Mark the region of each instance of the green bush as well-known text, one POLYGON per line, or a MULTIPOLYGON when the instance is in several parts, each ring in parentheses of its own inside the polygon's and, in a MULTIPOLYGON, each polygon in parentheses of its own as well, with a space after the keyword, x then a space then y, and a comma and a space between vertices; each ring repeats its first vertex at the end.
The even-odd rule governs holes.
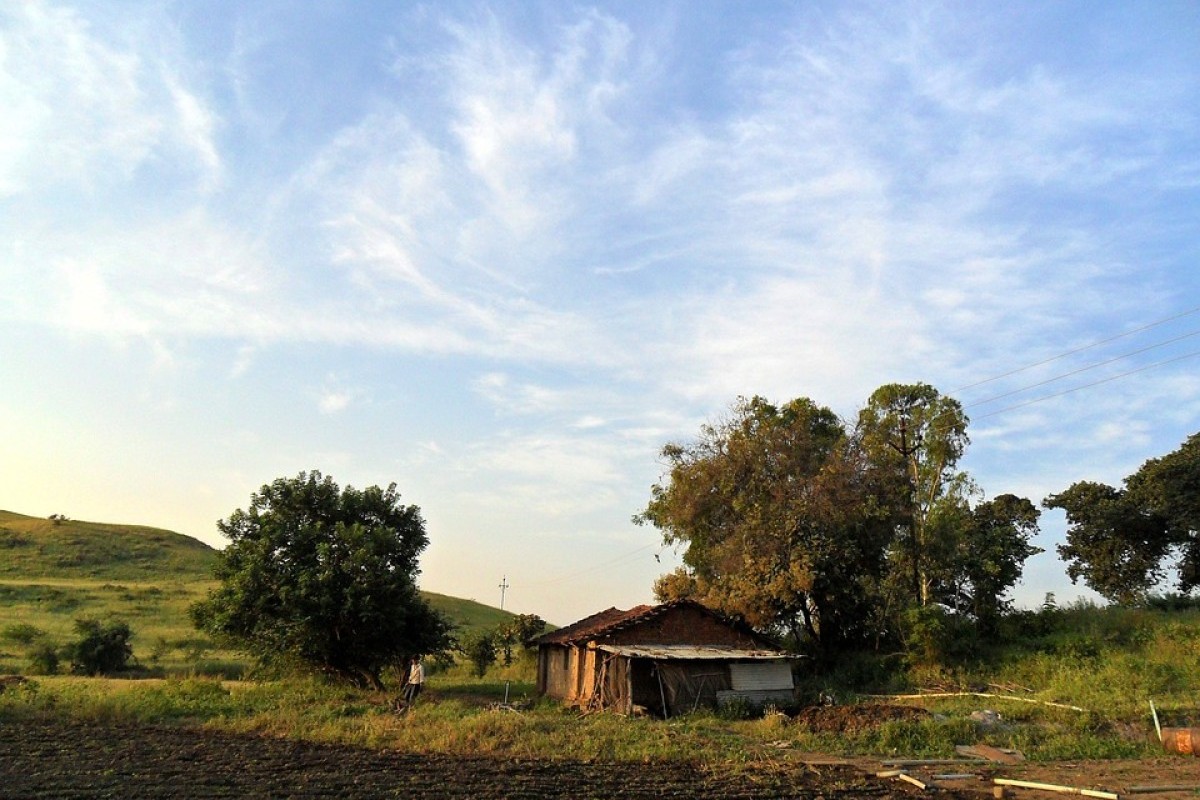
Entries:
POLYGON ((126 669, 132 656, 132 647, 130 643, 133 634, 128 624, 122 621, 114 621, 104 625, 96 620, 81 619, 75 621, 75 628, 80 637, 66 648, 70 659, 72 673, 92 676, 103 674, 111 674, 126 669))
POLYGON ((909 609, 902 618, 904 640, 910 656, 919 663, 930 664, 944 664, 948 662, 962 662, 975 654, 978 647, 977 633, 974 624, 964 616, 950 613, 937 604, 909 609))
POLYGON ((15 623, 6 626, 0 633, 0 638, 20 644, 29 645, 46 635, 44 631, 29 623, 15 623))
POLYGON ((490 631, 477 631, 467 636, 461 644, 462 651, 473 667, 473 674, 481 679, 497 658, 497 646, 495 634, 490 631))
POLYGON ((58 652, 50 643, 42 643, 35 646, 29 653, 29 673, 36 675, 53 675, 58 673, 60 661, 58 652))

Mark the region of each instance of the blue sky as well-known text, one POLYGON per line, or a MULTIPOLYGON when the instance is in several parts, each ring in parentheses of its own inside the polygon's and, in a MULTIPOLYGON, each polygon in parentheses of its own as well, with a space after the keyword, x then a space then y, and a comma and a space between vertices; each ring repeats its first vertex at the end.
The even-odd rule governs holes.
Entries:
MULTIPOLYGON (((1200 5, 1193 3, 630 3, 36 2, 0 2, 0 292, 0 507, 24 513, 165 526, 219 545, 215 525, 269 480, 314 468, 354 486, 394 482, 425 514, 432 543, 423 560, 423 587, 496 604, 507 575, 506 607, 563 623, 602 608, 650 601, 652 580, 676 562, 652 530, 632 526, 662 468, 656 453, 665 442, 688 439, 739 396, 810 397, 850 419, 880 384, 923 380, 962 400, 973 420, 967 467, 990 496, 1012 491, 1037 501, 1081 478, 1114 483, 1200 428, 1200 5)), ((1065 528, 1059 512, 1048 512, 1018 600, 1077 597, 1053 551, 1065 528)))

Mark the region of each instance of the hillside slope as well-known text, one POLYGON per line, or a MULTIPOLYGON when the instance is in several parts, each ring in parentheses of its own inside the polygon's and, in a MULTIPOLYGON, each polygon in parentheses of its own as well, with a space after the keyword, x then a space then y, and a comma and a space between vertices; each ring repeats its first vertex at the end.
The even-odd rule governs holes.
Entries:
POLYGON ((460 630, 471 630, 493 628, 512 619, 516 615, 475 601, 424 591, 421 593, 432 607, 453 621, 460 630))
POLYGON ((21 579, 48 578, 134 581, 143 580, 209 580, 216 560, 216 550, 204 543, 182 534, 151 527, 68 520, 52 520, 27 516, 7 511, 0 511, 0 579, 21 579))
MULTIPOLYGON (((202 652, 232 658, 233 654, 213 651, 205 636, 193 630, 187 609, 216 585, 212 577, 219 551, 183 534, 144 526, 43 519, 0 510, 0 671, 19 671, 36 643, 48 641, 59 647, 73 636, 75 619, 126 620, 135 631, 134 652, 143 663, 194 664, 202 652), (37 640, 19 641, 10 638, 22 632, 37 631, 37 640)), ((423 596, 462 632, 494 627, 514 615, 473 601, 424 591, 423 596)))

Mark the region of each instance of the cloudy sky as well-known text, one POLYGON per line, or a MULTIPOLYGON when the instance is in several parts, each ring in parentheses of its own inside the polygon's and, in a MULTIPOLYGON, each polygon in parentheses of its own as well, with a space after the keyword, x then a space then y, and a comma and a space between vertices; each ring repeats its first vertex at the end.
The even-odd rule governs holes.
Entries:
MULTIPOLYGON (((507 577, 506 607, 564 623, 602 608, 650 601, 652 579, 676 562, 654 531, 631 524, 661 472, 660 446, 691 437, 739 396, 810 397, 849 418, 881 383, 927 381, 967 405, 973 443, 965 464, 990 496, 1012 491, 1037 501, 1081 478, 1115 482, 1200 429, 1200 5, 1194 2, 919 3, 795 2, 452 3, 0 0, 0 509, 166 527, 220 545, 215 526, 265 482, 316 468, 352 486, 395 483, 425 514, 432 543, 423 560, 423 588, 497 604, 507 577)), ((1066 523, 1049 511, 1018 600, 1078 597, 1053 552, 1066 523)))

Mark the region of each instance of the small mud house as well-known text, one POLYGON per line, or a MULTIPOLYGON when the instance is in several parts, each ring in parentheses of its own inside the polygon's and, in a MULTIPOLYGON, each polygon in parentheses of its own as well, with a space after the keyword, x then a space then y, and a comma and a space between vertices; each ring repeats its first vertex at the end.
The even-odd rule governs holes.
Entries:
POLYGON ((610 608, 535 639, 538 650, 538 692, 581 707, 631 713, 638 709, 668 718, 704 706, 711 707, 738 697, 754 704, 790 702, 793 698, 792 658, 746 626, 726 618, 696 602, 683 600, 655 606, 642 605, 626 611, 610 608))

